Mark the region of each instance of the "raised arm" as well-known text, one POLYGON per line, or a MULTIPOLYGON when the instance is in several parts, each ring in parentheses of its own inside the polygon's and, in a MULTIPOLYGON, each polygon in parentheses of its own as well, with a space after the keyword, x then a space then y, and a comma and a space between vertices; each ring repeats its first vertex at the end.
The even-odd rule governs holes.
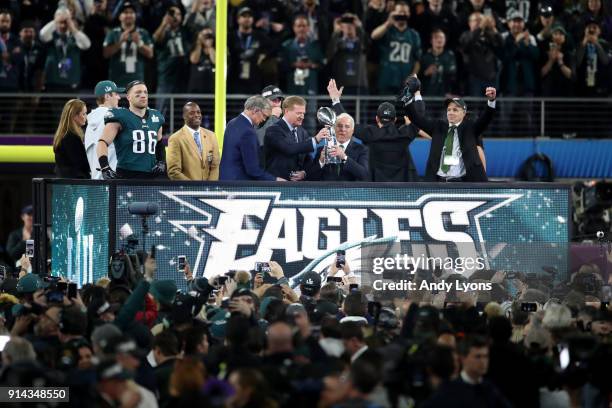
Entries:
POLYGON ((479 135, 483 133, 486 129, 490 123, 496 110, 496 89, 492 87, 487 87, 485 91, 485 95, 488 100, 488 105, 484 112, 479 115, 474 124, 475 134, 479 135))

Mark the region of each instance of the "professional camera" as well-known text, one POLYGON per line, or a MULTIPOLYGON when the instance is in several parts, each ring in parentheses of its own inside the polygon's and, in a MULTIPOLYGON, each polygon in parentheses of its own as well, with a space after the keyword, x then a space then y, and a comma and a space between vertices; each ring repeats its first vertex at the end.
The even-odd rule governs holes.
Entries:
POLYGON ((111 257, 108 275, 113 286, 122 285, 132 288, 143 278, 140 272, 140 265, 141 263, 139 257, 135 254, 130 254, 123 250, 121 250, 114 253, 111 257))

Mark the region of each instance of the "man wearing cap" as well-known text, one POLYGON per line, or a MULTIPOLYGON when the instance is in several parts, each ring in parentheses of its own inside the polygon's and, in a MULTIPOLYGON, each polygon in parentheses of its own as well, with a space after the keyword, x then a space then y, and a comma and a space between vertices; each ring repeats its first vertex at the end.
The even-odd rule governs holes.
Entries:
POLYGON ((576 49, 576 71, 577 90, 579 95, 591 97, 603 97, 608 95, 610 79, 610 55, 609 57, 610 46, 608 42, 601 37, 602 30, 598 21, 594 17, 586 21, 583 36, 576 49))
POLYGON ((165 152, 165 147, 162 140, 162 127, 165 122, 164 116, 158 111, 148 108, 148 89, 144 82, 137 80, 129 83, 126 88, 127 98, 129 102, 129 108, 111 108, 104 116, 105 127, 97 145, 97 153, 101 171, 104 179, 120 178, 141 179, 146 179, 164 176, 166 171, 165 152), (108 157, 108 148, 113 142, 115 146, 117 158, 117 167, 116 172, 111 169, 108 157))
POLYGON ((97 382, 96 384, 98 401, 96 401, 96 407, 112 407, 121 406, 148 407, 157 408, 158 404, 154 394, 150 391, 132 381, 132 377, 130 373, 124 369, 120 364, 113 359, 102 360, 97 366, 96 371, 97 382))
MULTIPOLYGON (((102 135, 104 128, 104 117, 109 110, 113 108, 118 108, 120 97, 119 93, 124 92, 125 88, 120 88, 113 82, 109 80, 97 82, 94 91, 98 107, 88 114, 84 142, 91 173, 91 179, 102 180, 102 173, 98 170, 99 164, 96 149, 98 141, 102 135)), ((108 158, 110 168, 115 172, 117 161, 114 144, 111 144, 108 148, 108 158)))
MULTIPOLYGON (((370 150, 369 167, 371 181, 384 182, 401 182, 418 181, 418 176, 408 147, 419 133, 419 129, 408 122, 400 126, 396 126, 396 110, 394 105, 388 102, 383 102, 378 106, 376 118, 376 125, 355 125, 355 135, 367 145, 370 150)), ((337 115, 344 113, 344 108, 340 101, 343 91, 343 86, 339 90, 334 79, 330 79, 327 89, 332 102, 332 106, 337 115)), ((421 110, 421 114, 424 114, 424 104, 417 104, 416 108, 421 110)))
POLYGON ((136 10, 134 4, 126 0, 121 7, 119 18, 121 25, 108 32, 103 44, 103 54, 104 58, 110 58, 109 71, 109 78, 120 85, 124 86, 128 83, 135 80, 144 80, 144 58, 149 59, 153 58, 154 52, 152 40, 150 34, 144 29, 136 26, 136 10))
POLYGON ((274 85, 270 85, 265 87, 262 91, 261 95, 265 98, 269 100, 272 107, 271 115, 265 123, 261 127, 256 130, 258 140, 260 147, 263 147, 264 141, 265 133, 268 128, 273 125, 279 121, 282 115, 282 103, 284 99, 284 95, 280 88, 274 85))
POLYGON ((229 93, 252 94, 259 93, 263 86, 263 74, 261 65, 270 50, 268 37, 263 33, 254 29, 253 11, 248 7, 241 7, 237 13, 237 30, 229 33, 227 42, 229 55, 228 60, 228 67, 229 89, 229 93))
POLYGON ((218 143, 215 134, 209 130, 201 127, 202 117, 200 107, 194 102, 187 102, 183 108, 184 126, 169 137, 168 144, 167 161, 168 165, 168 175, 171 180, 185 180, 214 181, 218 180, 220 159, 218 143))
POLYGON ((316 136, 310 137, 307 132, 302 126, 306 110, 306 102, 301 96, 289 96, 283 102, 283 117, 278 122, 267 129, 264 141, 264 147, 265 167, 268 172, 278 177, 293 181, 300 181, 305 179, 306 175, 304 169, 310 160, 308 153, 316 151, 319 142, 328 137, 329 131, 325 128, 321 129, 316 136))
POLYGON ((305 273, 302 277, 300 285, 300 296, 299 301, 306 309, 309 315, 313 313, 316 306, 316 302, 320 299, 321 281, 321 277, 316 271, 310 271, 305 273))
POLYGON ((33 209, 32 205, 28 205, 23 207, 20 213, 20 216, 23 223, 23 227, 16 229, 9 234, 6 246, 6 250, 11 259, 15 262, 17 262, 25 252, 27 240, 31 239, 33 227, 33 209))
POLYGON ((541 29, 536 36, 537 41, 541 44, 545 42, 550 41, 552 34, 552 29, 555 24, 555 17, 553 13, 553 8, 549 5, 542 5, 538 18, 539 19, 539 23, 538 27, 541 26, 541 29))
POLYGON ((496 110, 496 88, 488 87, 485 92, 488 101, 486 110, 475 120, 466 117, 467 113, 467 106, 464 100, 460 98, 450 98, 445 101, 447 119, 433 119, 421 114, 416 110, 413 101, 423 102, 420 92, 420 81, 414 76, 409 78, 408 83, 403 92, 404 98, 399 99, 405 104, 410 120, 432 137, 432 141, 426 167, 425 180, 446 182, 455 181, 488 181, 486 173, 477 148, 479 136, 484 132, 491 121, 496 110))
POLYGON ((542 81, 541 85, 542 89, 542 96, 555 97, 571 96, 574 91, 575 55, 567 40, 567 33, 563 26, 556 24, 550 30, 550 41, 541 43, 542 56, 541 60, 544 62, 540 72, 542 81))
POLYGON ((535 37, 526 30, 524 17, 519 11, 515 10, 509 14, 507 19, 509 31, 502 33, 503 45, 503 66, 501 74, 500 84, 501 90, 504 95, 513 96, 531 96, 535 93, 536 85, 536 69, 539 59, 539 51, 535 37))

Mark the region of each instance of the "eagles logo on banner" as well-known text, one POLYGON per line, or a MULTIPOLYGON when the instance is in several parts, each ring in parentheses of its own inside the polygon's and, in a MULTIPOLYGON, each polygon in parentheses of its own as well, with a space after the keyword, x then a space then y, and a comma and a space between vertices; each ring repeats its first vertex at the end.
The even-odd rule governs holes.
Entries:
MULTIPOLYGON (((558 186, 527 188, 501 188, 493 184, 488 188, 471 188, 467 185, 454 188, 415 187, 362 185, 308 184, 284 187, 273 185, 238 185, 218 183, 206 185, 155 185, 147 186, 117 185, 117 231, 127 224, 139 235, 139 219, 128 214, 127 205, 133 201, 157 201, 160 206, 160 213, 150 227, 151 231, 146 243, 156 243, 160 278, 181 279, 176 272, 176 260, 179 255, 186 255, 195 275, 209 277, 232 270, 253 270, 255 262, 275 260, 283 266, 285 274, 295 286, 303 272, 313 270, 324 275, 338 250, 346 250, 346 259, 353 271, 359 271, 364 248, 373 244, 395 244, 403 253, 442 257, 482 258, 485 268, 530 271, 552 265, 559 270, 567 269, 567 258, 558 252, 537 250, 538 244, 555 245, 568 242, 569 191, 558 186), (516 244, 535 249, 530 253, 516 254, 516 244)), ((120 238, 114 246, 119 250, 124 243, 120 238)), ((474 270, 466 270, 468 276, 474 270)))

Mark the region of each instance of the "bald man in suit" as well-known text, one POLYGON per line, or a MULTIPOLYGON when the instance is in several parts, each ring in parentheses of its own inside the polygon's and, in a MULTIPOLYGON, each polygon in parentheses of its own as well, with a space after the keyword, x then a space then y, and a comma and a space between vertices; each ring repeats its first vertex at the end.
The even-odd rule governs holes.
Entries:
POLYGON ((214 133, 201 127, 202 115, 199 106, 193 102, 187 102, 183 109, 184 126, 176 132, 170 136, 167 154, 168 175, 171 180, 184 180, 215 181, 219 179, 219 171, 220 157, 218 143, 214 133))

